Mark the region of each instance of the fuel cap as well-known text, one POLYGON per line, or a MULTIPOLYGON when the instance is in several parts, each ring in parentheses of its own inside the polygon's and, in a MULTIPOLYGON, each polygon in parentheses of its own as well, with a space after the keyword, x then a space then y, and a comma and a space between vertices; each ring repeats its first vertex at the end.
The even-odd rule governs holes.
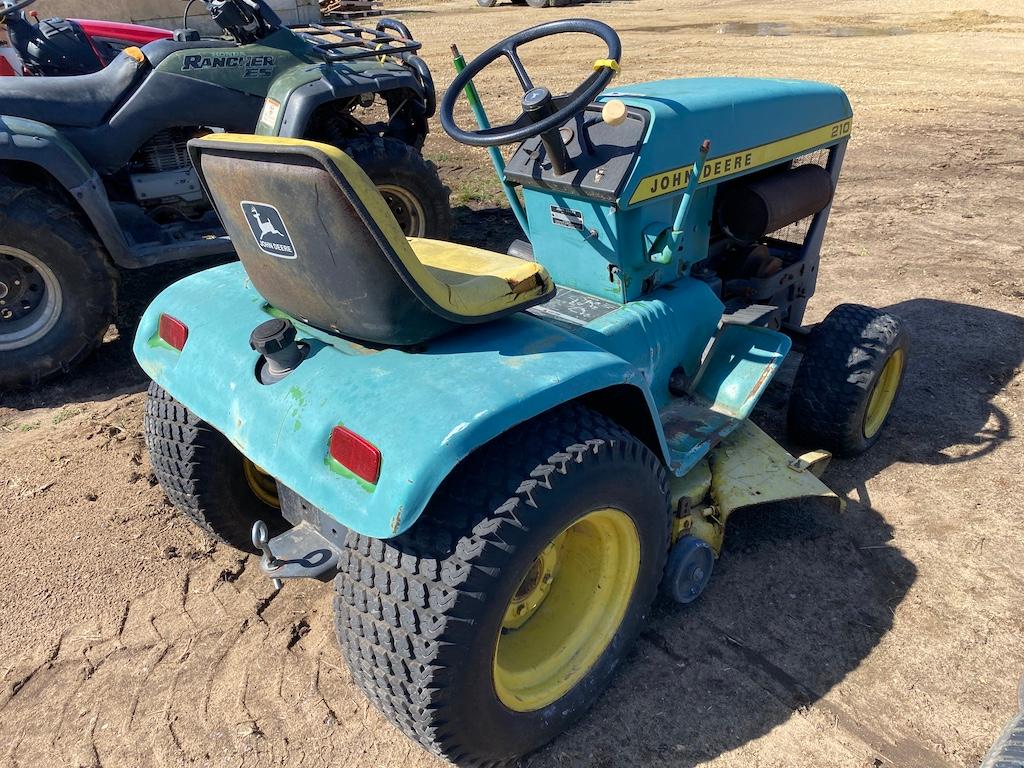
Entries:
POLYGON ((296 331, 292 323, 285 319, 274 318, 259 325, 251 332, 250 343, 251 348, 263 355, 272 356, 288 348, 296 341, 296 331))

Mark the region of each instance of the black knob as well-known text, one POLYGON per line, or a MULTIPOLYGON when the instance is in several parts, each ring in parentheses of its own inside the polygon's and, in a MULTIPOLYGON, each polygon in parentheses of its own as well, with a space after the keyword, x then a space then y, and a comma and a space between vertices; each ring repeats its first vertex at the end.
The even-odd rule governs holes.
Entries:
POLYGON ((535 87, 529 91, 523 96, 522 103, 522 107, 524 111, 532 116, 534 121, 547 116, 552 113, 553 100, 550 91, 544 87, 535 87))
POLYGON ((250 337, 250 344, 251 348, 263 355, 273 355, 285 349, 293 344, 296 338, 296 331, 292 323, 288 320, 275 318, 262 323, 253 330, 250 337))
POLYGON ((296 329, 289 320, 276 318, 262 323, 253 330, 250 336, 250 346, 263 357, 265 364, 261 363, 259 376, 263 383, 272 383, 286 375, 300 364, 309 348, 308 345, 296 343, 296 329))

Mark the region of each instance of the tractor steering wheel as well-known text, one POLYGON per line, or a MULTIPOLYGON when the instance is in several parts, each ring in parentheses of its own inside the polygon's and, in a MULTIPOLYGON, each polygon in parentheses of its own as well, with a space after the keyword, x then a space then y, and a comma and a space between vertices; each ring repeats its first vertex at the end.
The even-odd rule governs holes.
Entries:
POLYGON ((508 37, 485 51, 475 59, 456 77, 443 98, 440 113, 442 127, 456 141, 473 146, 495 146, 517 143, 559 127, 586 107, 604 90, 618 69, 622 43, 615 31, 603 22, 587 19, 567 19, 537 25, 508 37), (570 93, 553 98, 547 88, 535 87, 518 54, 517 49, 528 42, 563 33, 587 33, 598 37, 607 44, 608 57, 595 62, 594 71, 584 82, 570 93), (454 108, 456 101, 474 77, 502 56, 509 60, 524 91, 523 111, 515 121, 505 125, 469 131, 458 128, 454 118, 454 108))

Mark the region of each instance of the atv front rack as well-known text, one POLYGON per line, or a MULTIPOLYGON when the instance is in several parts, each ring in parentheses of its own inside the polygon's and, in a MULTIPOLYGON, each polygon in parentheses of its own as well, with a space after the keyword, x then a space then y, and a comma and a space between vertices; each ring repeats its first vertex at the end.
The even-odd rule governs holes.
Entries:
POLYGON ((422 47, 421 43, 413 39, 407 27, 400 22, 390 19, 381 19, 374 30, 345 21, 316 23, 290 26, 291 30, 313 46, 316 53, 330 63, 376 57, 382 60, 386 57, 416 52, 422 47))

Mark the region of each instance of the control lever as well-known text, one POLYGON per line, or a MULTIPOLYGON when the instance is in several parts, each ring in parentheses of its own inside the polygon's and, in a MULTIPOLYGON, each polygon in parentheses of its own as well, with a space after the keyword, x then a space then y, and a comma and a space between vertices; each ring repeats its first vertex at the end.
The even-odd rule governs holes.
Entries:
MULTIPOLYGON (((544 145, 554 173, 560 175, 573 171, 575 167, 569 155, 564 141, 561 136, 559 128, 556 127, 542 133, 540 137, 544 145)), ((548 117, 554 113, 553 99, 549 90, 543 87, 534 87, 523 96, 522 105, 524 112, 533 123, 537 123, 548 117)))

